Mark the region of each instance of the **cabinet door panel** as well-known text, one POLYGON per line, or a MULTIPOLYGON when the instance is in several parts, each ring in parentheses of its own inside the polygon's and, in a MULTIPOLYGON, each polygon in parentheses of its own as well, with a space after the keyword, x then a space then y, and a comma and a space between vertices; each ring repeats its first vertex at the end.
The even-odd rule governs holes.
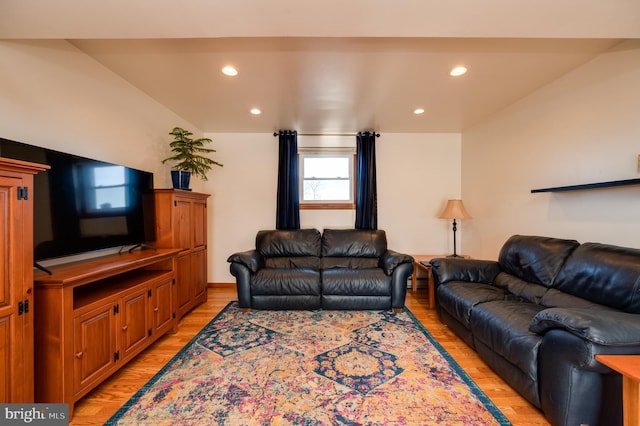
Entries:
POLYGON ((10 205, 11 194, 10 187, 6 186, 5 178, 0 177, 0 315, 8 315, 8 313, 13 311, 13 304, 11 286, 12 281, 9 278, 9 251, 11 247, 11 236, 9 224, 11 203, 10 205))
POLYGON ((202 249, 194 251, 192 258, 192 277, 191 277, 193 285, 193 297, 197 298, 206 294, 207 282, 207 267, 206 250, 202 249))
POLYGON ((33 397, 33 351, 33 333, 27 328, 30 324, 27 319, 32 313, 18 313, 18 303, 28 299, 23 293, 25 286, 23 263, 29 260, 24 258, 26 238, 31 238, 31 234, 25 235, 24 201, 17 201, 17 187, 23 185, 23 179, 0 175, 0 329, 0 375, 3 379, 2 389, 0 389, 0 402, 29 402, 33 397))
POLYGON ((192 226, 194 235, 194 247, 205 246, 207 241, 206 218, 206 202, 194 201, 193 204, 192 226))
POLYGON ((154 333, 161 334, 173 327, 172 290, 172 280, 168 280, 155 285, 152 291, 153 297, 153 319, 154 333))
POLYGON ((108 373, 115 365, 115 353, 116 349, 115 326, 114 303, 109 303, 105 305, 74 318, 74 390, 76 394, 93 381, 108 373))
POLYGON ((12 329, 9 317, 0 317, 0 374, 4 379, 2 383, 0 383, 0 402, 10 402, 10 385, 13 377, 11 365, 11 354, 10 349, 12 346, 12 329))
POLYGON ((178 310, 188 305, 191 299, 191 257, 190 253, 185 255, 182 255, 177 258, 177 269, 176 273, 177 287, 177 306, 178 310))
POLYGON ((174 236, 176 244, 176 248, 191 249, 193 245, 191 236, 192 232, 190 224, 191 218, 190 214, 191 208, 191 203, 188 201, 176 200, 174 210, 175 208, 174 223, 175 231, 174 236))
POLYGON ((144 287, 129 295, 123 297, 120 310, 120 323, 122 335, 121 345, 122 353, 122 358, 128 358, 142 350, 149 338, 149 330, 151 329, 148 318, 149 306, 148 288, 144 287))
POLYGON ((11 384, 15 381, 11 353, 12 349, 17 347, 14 343, 15 329, 14 317, 15 309, 14 298, 11 285, 12 281, 9 276, 9 253, 11 238, 9 230, 10 207, 10 188, 6 183, 4 178, 0 178, 0 229, 0 349, 0 374, 4 379, 0 391, 0 403, 11 402, 11 384))

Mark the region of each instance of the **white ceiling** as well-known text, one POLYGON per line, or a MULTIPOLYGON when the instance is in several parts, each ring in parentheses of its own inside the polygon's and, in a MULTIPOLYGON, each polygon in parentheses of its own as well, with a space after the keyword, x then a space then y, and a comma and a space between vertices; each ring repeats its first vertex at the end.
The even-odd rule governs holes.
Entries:
POLYGON ((65 39, 205 132, 269 132, 280 129, 294 129, 306 133, 334 133, 374 130, 381 132, 459 132, 588 61, 626 38, 640 38, 640 0, 448 0, 335 0, 311 1, 289 0, 110 0, 0 0, 0 39, 65 39), (464 77, 451 78, 447 71, 462 63, 470 70, 464 77), (223 65, 235 65, 240 74, 232 79, 219 72, 223 65), (248 111, 257 106, 264 114, 253 117, 248 111), (418 106, 427 110, 422 116, 411 114, 418 106))

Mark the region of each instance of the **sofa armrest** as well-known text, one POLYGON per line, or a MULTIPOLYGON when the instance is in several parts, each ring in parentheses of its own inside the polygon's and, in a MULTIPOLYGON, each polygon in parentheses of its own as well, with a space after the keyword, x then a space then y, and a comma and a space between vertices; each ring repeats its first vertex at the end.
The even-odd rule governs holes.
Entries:
POLYGON ((496 277, 501 271, 497 261, 456 258, 440 258, 432 259, 430 263, 435 282, 439 285, 451 281, 461 281, 481 283, 492 284, 496 277))
POLYGON ((380 257, 380 266, 384 271, 387 275, 391 276, 393 273, 396 267, 402 264, 409 263, 413 264, 414 260, 411 256, 404 254, 391 250, 386 250, 384 254, 380 257))
POLYGON ((552 329, 562 329, 578 337, 603 346, 640 346, 640 315, 617 311, 597 310, 581 308, 550 308, 539 312, 532 320, 529 327, 530 331, 541 335, 552 329))
POLYGON ((230 263, 237 263, 242 265, 249 269, 251 273, 255 273, 265 265, 264 259, 257 250, 249 250, 244 252, 239 252, 231 255, 227 260, 230 263))

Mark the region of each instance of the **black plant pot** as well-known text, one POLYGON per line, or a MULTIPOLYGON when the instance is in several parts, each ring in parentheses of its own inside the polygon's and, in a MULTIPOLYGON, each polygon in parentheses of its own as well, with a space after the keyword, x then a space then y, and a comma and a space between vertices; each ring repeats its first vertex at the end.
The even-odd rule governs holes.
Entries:
POLYGON ((178 171, 172 170, 171 173, 173 188, 177 189, 186 190, 190 190, 189 187, 191 173, 187 171, 178 171))

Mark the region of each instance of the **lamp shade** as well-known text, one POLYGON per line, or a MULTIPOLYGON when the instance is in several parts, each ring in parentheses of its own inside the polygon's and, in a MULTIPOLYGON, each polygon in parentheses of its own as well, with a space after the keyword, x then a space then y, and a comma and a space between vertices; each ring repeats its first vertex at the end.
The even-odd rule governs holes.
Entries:
POLYGON ((439 216, 439 218, 444 219, 472 219, 471 215, 467 212, 463 204, 462 200, 456 199, 448 200, 447 204, 442 212, 439 216))

